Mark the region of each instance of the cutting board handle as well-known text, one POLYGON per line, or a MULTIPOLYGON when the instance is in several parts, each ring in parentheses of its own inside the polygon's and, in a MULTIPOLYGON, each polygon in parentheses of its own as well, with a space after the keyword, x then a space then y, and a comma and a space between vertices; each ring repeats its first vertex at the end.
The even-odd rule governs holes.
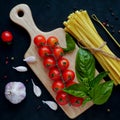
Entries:
POLYGON ((29 9, 28 5, 24 4, 20 4, 16 6, 10 11, 10 19, 17 24, 21 26, 27 30, 31 37, 31 38, 36 35, 36 34, 41 32, 41 33, 43 32, 39 30, 36 26, 34 22, 30 8, 29 9))

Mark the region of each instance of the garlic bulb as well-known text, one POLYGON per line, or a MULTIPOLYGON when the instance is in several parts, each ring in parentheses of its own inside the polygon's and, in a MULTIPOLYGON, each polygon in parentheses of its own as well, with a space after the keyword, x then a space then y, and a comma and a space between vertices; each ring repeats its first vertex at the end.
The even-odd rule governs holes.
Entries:
POLYGON ((42 100, 43 103, 48 105, 52 110, 57 110, 58 107, 56 103, 52 101, 46 101, 42 100))
POLYGON ((5 87, 5 95, 6 99, 10 101, 11 103, 16 104, 17 104, 24 100, 26 96, 26 89, 25 85, 21 82, 11 82, 7 83, 7 85, 5 87))
POLYGON ((27 71, 27 67, 23 66, 20 66, 16 67, 11 67, 14 69, 20 72, 26 72, 27 71))
POLYGON ((32 63, 36 62, 36 57, 34 56, 30 56, 24 59, 22 60, 26 62, 32 63))

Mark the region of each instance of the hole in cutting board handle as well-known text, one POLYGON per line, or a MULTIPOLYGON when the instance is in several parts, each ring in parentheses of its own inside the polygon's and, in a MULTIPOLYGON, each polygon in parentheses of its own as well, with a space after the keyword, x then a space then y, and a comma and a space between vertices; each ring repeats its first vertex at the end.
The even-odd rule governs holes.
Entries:
POLYGON ((22 10, 18 10, 17 14, 18 14, 19 17, 23 17, 24 15, 24 11, 22 10))

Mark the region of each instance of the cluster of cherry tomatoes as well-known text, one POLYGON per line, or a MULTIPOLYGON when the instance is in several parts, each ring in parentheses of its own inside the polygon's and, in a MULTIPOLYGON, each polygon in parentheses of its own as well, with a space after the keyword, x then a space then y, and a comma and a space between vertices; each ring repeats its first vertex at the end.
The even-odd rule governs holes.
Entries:
POLYGON ((57 103, 61 105, 65 105, 69 103, 71 105, 76 106, 76 107, 81 105, 83 101, 83 99, 70 95, 63 91, 63 90, 65 87, 69 87, 70 85, 77 84, 74 82, 75 74, 75 73, 67 67, 69 67, 69 61, 64 56, 63 58, 64 53, 63 49, 59 46, 58 41, 58 40, 55 36, 51 36, 47 39, 42 35, 38 35, 34 38, 34 42, 35 44, 38 48, 38 53, 41 58, 43 58, 43 64, 45 67, 45 68, 49 70, 49 78, 53 81, 52 88, 55 93, 56 91, 56 99, 57 103))

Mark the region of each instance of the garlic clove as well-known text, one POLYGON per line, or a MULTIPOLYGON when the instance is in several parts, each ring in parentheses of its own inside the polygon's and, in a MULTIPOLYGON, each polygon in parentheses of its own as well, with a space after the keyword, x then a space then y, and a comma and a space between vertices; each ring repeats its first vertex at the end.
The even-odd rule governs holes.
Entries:
POLYGON ((48 105, 51 109, 56 111, 58 108, 58 106, 55 102, 51 101, 46 101, 42 100, 43 103, 48 105))
POLYGON ((42 93, 41 89, 36 85, 35 84, 33 81, 33 79, 31 79, 33 86, 33 90, 34 94, 38 97, 40 97, 42 93))
POLYGON ((6 99, 10 101, 11 103, 16 104, 20 103, 21 102, 25 99, 26 95, 26 89, 25 85, 21 82, 11 82, 7 83, 7 85, 5 87, 5 95, 6 99))
POLYGON ((32 63, 36 62, 36 57, 34 56, 30 56, 24 59, 22 60, 26 62, 32 63))
POLYGON ((19 72, 26 72, 27 71, 27 67, 23 66, 19 66, 17 67, 11 67, 14 69, 18 71, 19 72))

